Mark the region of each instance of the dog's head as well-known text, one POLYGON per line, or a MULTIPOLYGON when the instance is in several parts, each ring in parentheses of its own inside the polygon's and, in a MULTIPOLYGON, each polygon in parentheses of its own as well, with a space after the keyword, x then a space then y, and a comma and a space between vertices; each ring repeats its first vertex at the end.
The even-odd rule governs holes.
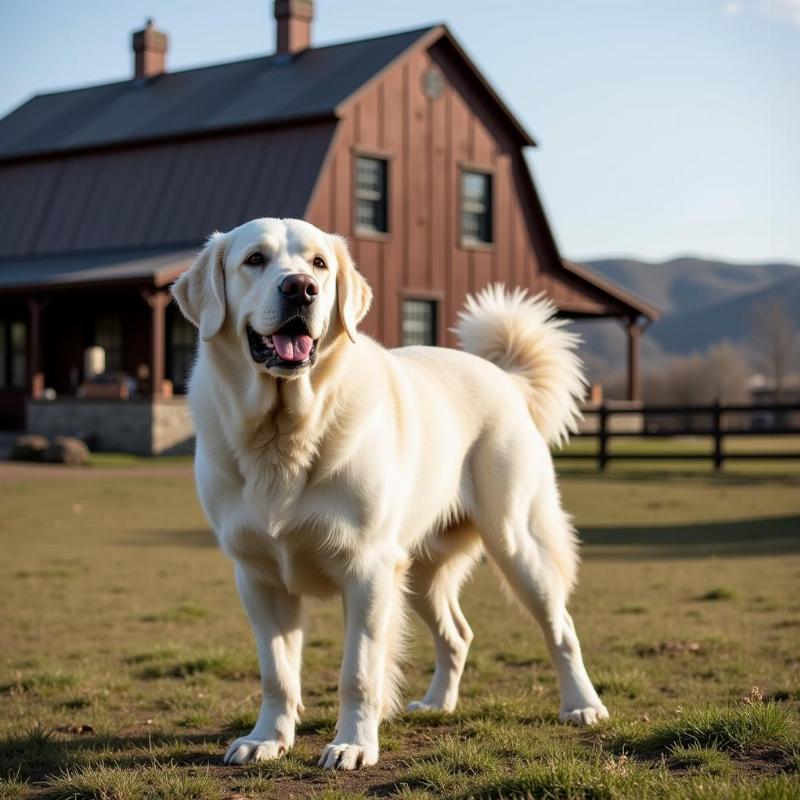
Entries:
POLYGON ((355 343, 357 326, 369 309, 373 292, 354 266, 344 238, 324 232, 301 220, 264 218, 249 222, 227 233, 214 233, 192 266, 171 288, 183 315, 199 328, 201 339, 208 341, 219 335, 234 336, 240 342, 243 354, 256 368, 278 377, 292 378, 312 369, 320 352, 339 335, 345 334, 355 343))

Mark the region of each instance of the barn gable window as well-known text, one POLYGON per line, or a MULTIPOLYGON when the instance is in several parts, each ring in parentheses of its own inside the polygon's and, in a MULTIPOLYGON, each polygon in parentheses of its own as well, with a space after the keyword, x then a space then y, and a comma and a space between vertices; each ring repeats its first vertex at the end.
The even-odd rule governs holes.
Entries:
POLYGON ((431 300, 413 299, 405 299, 403 303, 402 333, 403 333, 403 346, 420 345, 436 345, 437 314, 436 302, 431 300))
POLYGON ((463 171, 461 185, 461 234, 462 242, 469 245, 480 244, 489 244, 493 243, 492 218, 492 176, 488 174, 474 171, 463 171))
POLYGON ((358 232, 375 233, 388 233, 387 174, 387 160, 368 157, 357 157, 356 162, 356 228, 358 232))

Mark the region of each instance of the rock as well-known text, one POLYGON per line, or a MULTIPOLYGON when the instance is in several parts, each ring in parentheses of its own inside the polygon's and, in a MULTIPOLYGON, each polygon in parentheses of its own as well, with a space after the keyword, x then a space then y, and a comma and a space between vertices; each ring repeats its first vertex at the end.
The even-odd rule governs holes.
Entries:
POLYGON ((73 466, 82 466, 87 464, 89 459, 89 447, 81 440, 74 437, 55 437, 50 445, 45 452, 43 460, 50 463, 60 463, 73 466))
POLYGON ((44 455, 50 445, 50 442, 45 436, 28 434, 17 437, 10 454, 11 460, 40 462, 44 459, 44 455))

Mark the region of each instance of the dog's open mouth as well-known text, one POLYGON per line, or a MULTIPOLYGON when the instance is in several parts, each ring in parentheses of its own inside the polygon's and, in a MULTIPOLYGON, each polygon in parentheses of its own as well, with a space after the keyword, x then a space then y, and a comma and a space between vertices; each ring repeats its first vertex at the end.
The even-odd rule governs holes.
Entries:
POLYGON ((247 333, 251 356, 255 362, 270 367, 278 366, 283 368, 294 369, 313 364, 316 356, 317 341, 311 337, 305 324, 300 318, 296 317, 271 335, 261 335, 248 325, 247 333))

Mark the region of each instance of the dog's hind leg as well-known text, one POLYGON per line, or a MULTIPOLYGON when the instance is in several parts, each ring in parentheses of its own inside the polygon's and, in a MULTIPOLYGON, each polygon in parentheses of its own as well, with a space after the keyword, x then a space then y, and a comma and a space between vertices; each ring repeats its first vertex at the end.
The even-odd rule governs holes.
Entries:
POLYGON ((515 526, 510 522, 507 536, 515 542, 512 548, 500 546, 495 542, 487 546, 493 559, 522 605, 539 623, 558 677, 561 694, 560 720, 579 724, 592 724, 609 715, 595 690, 584 666, 580 645, 573 622, 566 608, 566 590, 562 576, 547 552, 543 552, 526 526, 515 526))
POLYGON ((574 535, 569 519, 562 509, 552 466, 544 463, 539 484, 532 494, 528 479, 517 482, 514 469, 507 471, 507 496, 502 492, 482 498, 484 508, 479 525, 487 550, 522 605, 540 624, 559 680, 561 695, 560 720, 582 725, 591 724, 608 717, 608 713, 593 686, 584 665, 580 646, 573 622, 566 608, 566 602, 577 568, 574 535))
POLYGON ((409 602, 431 630, 434 641, 436 664, 433 678, 424 698, 409 704, 409 711, 433 709, 453 711, 457 702, 460 682, 473 634, 459 606, 459 594, 461 586, 469 574, 480 552, 480 538, 471 526, 463 525, 450 529, 439 535, 425 554, 415 559, 409 573, 409 602))

